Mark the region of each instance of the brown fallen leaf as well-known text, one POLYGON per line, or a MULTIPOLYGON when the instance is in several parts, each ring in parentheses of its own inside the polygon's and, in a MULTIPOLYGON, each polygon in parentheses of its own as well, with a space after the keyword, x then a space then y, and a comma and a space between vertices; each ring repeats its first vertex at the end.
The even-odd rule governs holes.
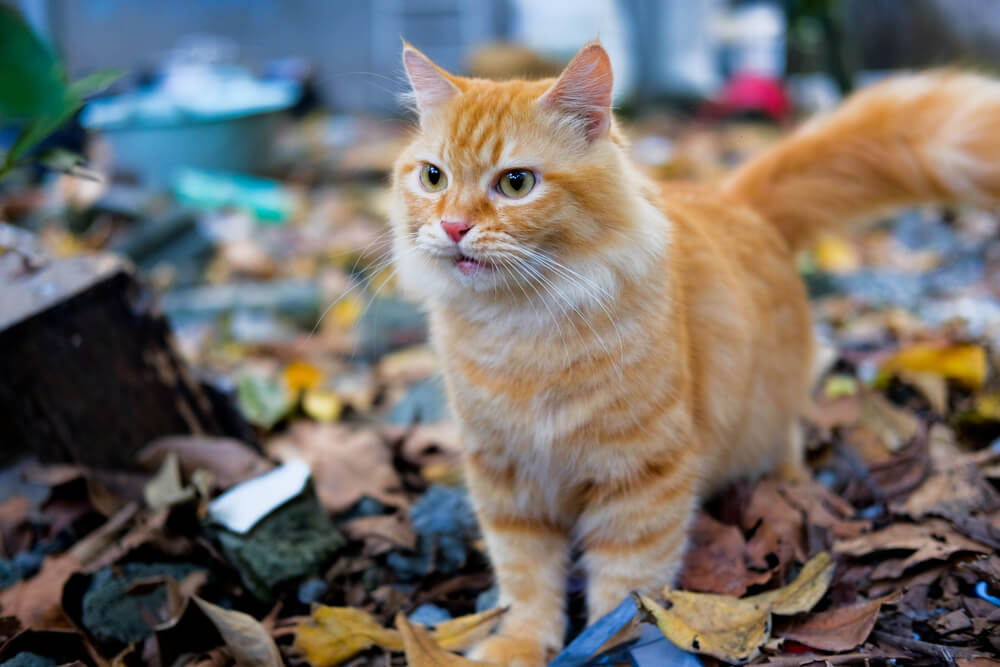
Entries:
POLYGON ((742 526, 745 531, 755 531, 747 545, 748 564, 752 567, 761 570, 771 570, 775 564, 782 569, 795 561, 803 562, 806 558, 802 513, 790 504, 780 492, 778 483, 771 480, 765 480, 755 486, 742 518, 742 526), (776 563, 768 562, 771 555, 777 559, 776 563))
POLYGON ((882 462, 911 442, 920 432, 921 425, 919 420, 910 412, 893 404, 880 394, 872 392, 863 396, 857 425, 851 429, 848 435, 848 443, 858 451, 864 461, 868 463, 882 462))
POLYGON ((775 633, 782 638, 793 640, 815 649, 835 652, 848 651, 863 643, 872 631, 882 605, 893 598, 893 595, 869 601, 864 601, 809 615, 793 621, 775 633))
POLYGON ((463 450, 458 425, 453 422, 443 422, 435 424, 419 424, 413 427, 404 441, 401 450, 402 456, 422 468, 429 465, 442 464, 453 464, 460 460, 463 450))
POLYGON ((445 650, 437 643, 432 635, 419 624, 411 624, 403 614, 399 613, 395 618, 395 624, 401 636, 407 663, 410 667, 464 667, 485 666, 489 663, 470 660, 445 650))
POLYGON ((849 519, 855 512, 854 507, 818 483, 810 481, 805 483, 784 484, 778 487, 781 493, 788 503, 805 513, 807 523, 813 525, 830 529, 834 536, 843 538, 857 536, 870 526, 870 521, 849 519))
POLYGON ((306 461, 312 470, 317 493, 324 508, 331 513, 344 512, 365 495, 395 507, 405 507, 407 503, 399 477, 392 463, 392 452, 373 430, 352 431, 349 427, 340 424, 297 421, 283 434, 269 441, 266 446, 267 452, 282 461, 299 458, 306 461))
POLYGON ((967 465, 934 473, 909 495, 905 502, 894 505, 893 510, 915 518, 919 518, 929 514, 968 514, 981 511, 990 511, 1000 506, 1000 496, 984 478, 975 466, 967 465))
POLYGON ((88 565, 99 562, 100 556, 113 547, 138 513, 138 506, 130 503, 109 519, 106 523, 79 542, 70 550, 62 554, 45 558, 39 572, 32 578, 20 581, 8 588, 0 591, 0 607, 4 614, 16 616, 27 629, 51 629, 72 627, 61 608, 61 600, 64 585, 71 576, 88 565))
POLYGON ((415 549, 417 544, 417 536, 412 527, 409 517, 404 513, 398 513, 391 515, 361 517, 345 522, 340 526, 345 535, 352 539, 366 542, 365 555, 371 556, 396 548, 415 549))
POLYGON ((283 662, 275 642, 261 624, 251 616, 242 612, 224 609, 195 596, 192 599, 218 630, 237 665, 241 667, 281 667, 283 662))
POLYGON ((699 512, 689 530, 689 544, 677 586, 683 590, 738 596, 744 594, 749 586, 767 582, 771 577, 771 572, 755 572, 748 569, 744 561, 746 543, 741 530, 736 526, 720 522, 704 512, 699 512))
POLYGON ((909 550, 914 552, 903 563, 904 569, 929 560, 944 560, 958 552, 990 553, 990 549, 957 533, 947 522, 937 519, 929 519, 920 524, 895 523, 881 530, 854 538, 836 542, 833 548, 834 552, 855 556, 863 556, 880 551, 899 550, 909 550))
POLYGON ((274 467, 271 462, 242 442, 228 438, 201 436, 169 436, 154 440, 139 452, 137 459, 139 464, 147 470, 158 470, 169 452, 177 455, 183 475, 188 479, 198 469, 209 470, 214 476, 216 485, 222 489, 227 489, 239 483, 260 475, 274 467))

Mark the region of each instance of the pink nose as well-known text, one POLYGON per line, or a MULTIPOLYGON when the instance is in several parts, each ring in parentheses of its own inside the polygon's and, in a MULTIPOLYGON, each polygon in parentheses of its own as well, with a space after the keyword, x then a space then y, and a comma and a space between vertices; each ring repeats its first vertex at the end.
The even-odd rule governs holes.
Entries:
POLYGON ((472 228, 466 222, 446 221, 442 220, 441 225, 445 232, 451 239, 454 243, 459 243, 463 236, 472 228))

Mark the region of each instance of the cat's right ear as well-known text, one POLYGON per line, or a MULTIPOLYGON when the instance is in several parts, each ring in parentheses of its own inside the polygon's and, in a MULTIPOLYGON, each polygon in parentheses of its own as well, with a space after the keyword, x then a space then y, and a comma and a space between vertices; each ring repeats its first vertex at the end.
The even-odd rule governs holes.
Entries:
POLYGON ((452 82, 451 77, 417 49, 404 41, 403 55, 403 62, 412 90, 417 110, 421 118, 430 111, 446 102, 460 92, 459 88, 452 82))
POLYGON ((592 141, 606 134, 611 123, 613 77, 610 58, 599 42, 595 40, 582 47, 566 67, 558 79, 537 101, 542 107, 568 116, 579 124, 588 140, 592 141))

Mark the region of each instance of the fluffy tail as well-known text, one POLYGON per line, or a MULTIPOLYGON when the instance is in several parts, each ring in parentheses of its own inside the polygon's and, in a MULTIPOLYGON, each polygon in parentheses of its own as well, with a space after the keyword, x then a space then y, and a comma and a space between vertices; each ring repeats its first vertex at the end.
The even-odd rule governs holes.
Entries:
POLYGON ((793 246, 800 247, 818 231, 835 229, 860 219, 871 219, 898 207, 926 202, 966 202, 988 206, 1000 202, 1000 81, 970 73, 934 71, 928 73, 896 77, 854 94, 834 113, 811 121, 777 145, 738 169, 724 185, 729 193, 775 223, 793 246))

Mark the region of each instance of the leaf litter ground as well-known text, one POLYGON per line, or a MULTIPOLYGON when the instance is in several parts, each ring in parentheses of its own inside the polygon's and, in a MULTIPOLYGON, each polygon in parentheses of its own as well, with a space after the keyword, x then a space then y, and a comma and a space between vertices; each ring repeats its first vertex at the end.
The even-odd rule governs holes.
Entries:
MULTIPOLYGON (((193 365, 227 379, 259 442, 169 434, 136 452, 136 469, 125 471, 26 460, 0 473, 0 664, 317 665, 475 665, 456 654, 490 632, 501 615, 479 533, 461 482, 459 437, 447 413, 419 314, 396 297, 387 252, 382 186, 330 184, 336 171, 383 172, 400 139, 381 125, 335 162, 316 160, 306 140, 317 131, 306 122, 289 139, 315 159, 285 173, 284 186, 301 204, 286 222, 266 225, 234 211, 205 213, 205 226, 226 226, 197 282, 184 285, 161 268, 148 274, 162 291, 183 350, 193 365), (281 295, 254 307, 214 305, 204 289, 225 287, 235 294, 246 285, 282 286, 281 295), (288 283, 302 278, 318 286, 303 314, 288 283)), ((910 212, 849 239, 822 239, 800 262, 811 291, 825 366, 806 427, 812 482, 741 482, 706 503, 692 522, 690 549, 676 590, 623 600, 620 608, 591 628, 581 628, 583 572, 571 577, 572 643, 554 664, 915 664, 987 665, 1000 661, 1000 378, 995 371, 1000 329, 998 218, 983 211, 929 209, 910 212)), ((635 135, 669 134, 677 149, 666 164, 647 165, 655 176, 713 178, 735 150, 772 141, 774 131, 749 125, 698 131, 655 119, 634 127, 635 135)), ((59 218, 40 224, 42 242, 56 255, 106 247, 137 225, 98 215, 99 223, 70 234, 59 218)), ((98 210, 101 199, 70 181, 52 184, 98 210)))

